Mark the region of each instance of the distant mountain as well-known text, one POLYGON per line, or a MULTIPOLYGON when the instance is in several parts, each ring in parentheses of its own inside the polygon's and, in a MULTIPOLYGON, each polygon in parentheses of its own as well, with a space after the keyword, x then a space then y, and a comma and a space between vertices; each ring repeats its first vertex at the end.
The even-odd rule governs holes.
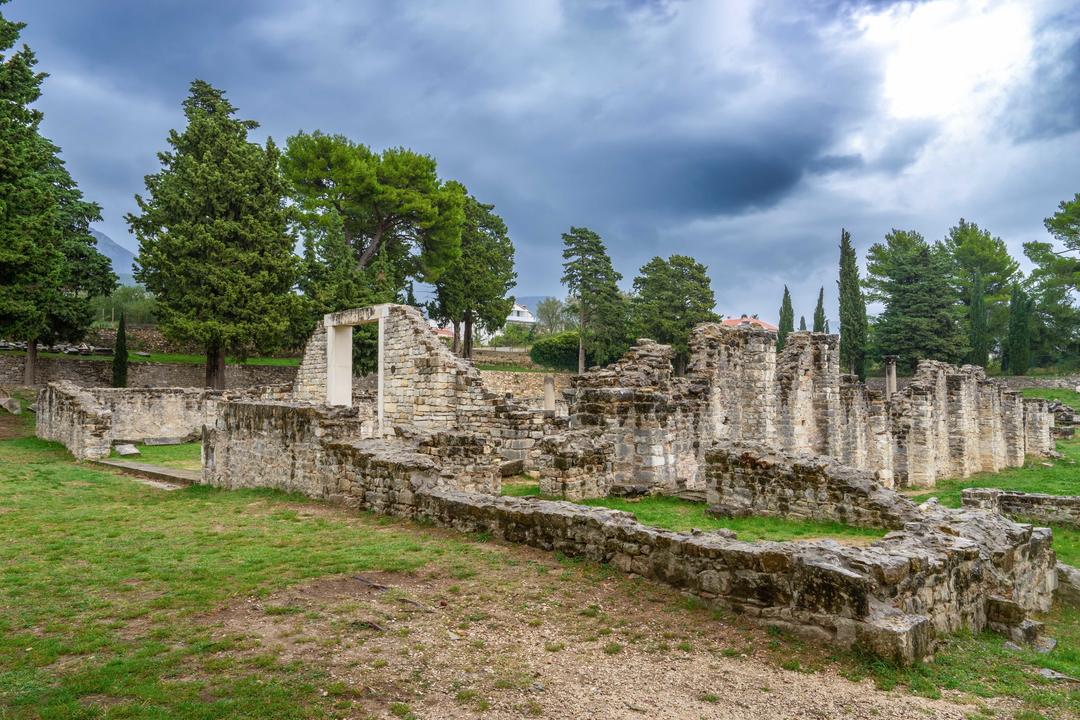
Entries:
POLYGON ((135 285, 133 276, 135 256, 131 251, 115 242, 108 236, 96 230, 91 230, 91 234, 95 237, 97 250, 107 257, 111 262, 113 271, 117 274, 122 285, 135 285))

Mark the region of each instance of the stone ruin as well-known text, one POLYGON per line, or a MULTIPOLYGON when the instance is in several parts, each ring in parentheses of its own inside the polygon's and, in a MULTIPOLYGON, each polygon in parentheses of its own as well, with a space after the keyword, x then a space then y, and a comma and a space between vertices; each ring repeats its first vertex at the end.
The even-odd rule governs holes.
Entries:
POLYGON ((1043 401, 1026 400, 987 378, 981 369, 924 362, 907 388, 886 397, 839 373, 836 336, 794 332, 778 356, 773 332, 706 324, 694 330, 687 373, 674 375, 671 348, 642 339, 619 362, 574 378, 565 395, 567 415, 527 406, 487 388, 479 371, 443 346, 416 308, 384 305, 328 315, 313 334, 292 387, 237 392, 85 389, 52 383, 39 396, 38 435, 64 442, 79 459, 101 457, 111 442, 167 433, 202 436, 205 484, 224 488, 263 487, 299 492, 354 508, 407 517, 603 562, 730 606, 752 618, 845 646, 858 645, 902 662, 929 655, 937 633, 994 628, 1021 642, 1034 640, 1040 627, 1026 613, 1048 610, 1057 582, 1050 532, 980 508, 949 510, 932 503, 918 506, 895 492, 896 487, 929 486, 939 479, 1022 464, 1025 456, 1052 453, 1053 416, 1043 401), (670 494, 699 498, 717 515, 759 515, 832 520, 891 531, 864 547, 824 540, 808 542, 743 542, 729 531, 675 533, 643 525, 627 513, 548 499, 500 497, 502 477, 523 472, 538 476, 543 494, 571 500, 613 494, 670 494), (378 324, 378 372, 368 383, 353 383, 351 327, 378 324))

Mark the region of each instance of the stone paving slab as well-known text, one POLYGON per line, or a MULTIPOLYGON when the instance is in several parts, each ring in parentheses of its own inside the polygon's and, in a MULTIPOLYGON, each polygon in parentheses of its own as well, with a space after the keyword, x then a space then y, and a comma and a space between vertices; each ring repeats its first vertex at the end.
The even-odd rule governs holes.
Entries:
MULTIPOLYGON (((127 460, 119 460, 103 459, 92 461, 92 464, 119 470, 123 473, 169 484, 173 486, 180 485, 188 485, 198 482, 203 474, 199 471, 168 467, 127 460)), ((175 486, 168 489, 177 489, 175 486)))

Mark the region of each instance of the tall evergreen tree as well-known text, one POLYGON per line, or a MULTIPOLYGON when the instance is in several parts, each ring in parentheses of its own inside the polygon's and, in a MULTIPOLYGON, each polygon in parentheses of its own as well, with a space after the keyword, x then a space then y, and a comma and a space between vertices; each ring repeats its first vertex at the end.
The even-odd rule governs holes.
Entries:
POLYGON ((297 279, 298 262, 287 226, 288 214, 284 202, 286 187, 278 168, 279 152, 271 140, 264 147, 248 141, 248 132, 259 126, 255 121, 236 119, 236 111, 222 91, 196 79, 183 106, 188 125, 183 132, 171 131, 167 140, 172 149, 158 154, 163 170, 146 178, 147 197, 135 196, 141 213, 127 215, 127 222, 141 243, 135 277, 157 296, 161 331, 171 339, 202 343, 207 354, 206 386, 224 389, 226 353, 270 352, 283 344, 297 315, 298 298, 292 291, 297 279))
POLYGON ((826 332, 826 319, 824 305, 824 291, 823 287, 819 290, 819 294, 813 317, 813 332, 820 333, 826 332))
POLYGON ((513 306, 514 299, 506 296, 516 283, 516 274, 514 270, 514 248, 503 220, 493 212, 494 206, 481 203, 469 195, 465 201, 465 220, 461 238, 461 253, 435 284, 436 300, 429 307, 429 313, 463 325, 462 357, 471 358, 474 325, 478 323, 485 329, 492 332, 502 328, 513 306))
POLYGON ((790 294, 785 284, 779 315, 777 338, 777 351, 781 350, 784 346, 788 334, 794 330, 794 314, 790 294))
POLYGON ((958 322, 957 314, 959 305, 949 277, 950 264, 947 253, 938 245, 930 246, 918 232, 893 230, 886 237, 884 242, 873 245, 868 252, 868 276, 864 283, 871 297, 885 304, 884 312, 875 320, 874 335, 880 353, 898 355, 900 365, 913 369, 921 359, 930 359, 957 362, 964 357, 968 350, 965 336, 958 322))
POLYGON ((0 15, 0 335, 26 341, 28 349, 24 369, 24 382, 33 384, 38 343, 80 339, 92 321, 90 297, 110 293, 117 282, 107 259, 98 252, 88 224, 100 218, 100 207, 85 200, 59 157, 59 148, 39 134, 42 113, 31 106, 40 98, 44 73, 35 72, 36 56, 26 45, 14 53, 8 53, 16 44, 24 24, 12 22, 0 15))
POLYGON ((807 324, 804 316, 800 315, 799 331, 804 332, 808 330, 807 324))
POLYGON ((562 281, 573 298, 578 314, 579 342, 578 373, 584 372, 586 352, 599 364, 603 365, 619 357, 626 349, 627 302, 618 289, 617 283, 622 277, 613 267, 605 246, 599 235, 585 227, 571 227, 570 231, 561 235, 564 243, 562 281))
POLYGON ((119 388, 127 387, 129 358, 127 347, 127 342, 125 314, 121 312, 116 334, 112 364, 112 387, 119 388))
POLYGON ((689 256, 673 255, 666 260, 656 256, 643 266, 634 282, 636 294, 631 303, 632 322, 635 333, 672 346, 675 352, 675 366, 679 375, 684 371, 688 357, 688 339, 695 325, 719 319, 714 311, 715 299, 706 267, 689 256))
POLYGON ((968 306, 969 326, 969 344, 971 349, 968 355, 968 363, 984 367, 988 364, 990 343, 985 290, 982 273, 977 271, 972 282, 968 306))
POLYGON ((838 288, 839 292, 840 342, 839 352, 841 364, 845 371, 856 374, 860 380, 865 380, 868 323, 866 305, 861 286, 857 256, 848 232, 842 228, 841 235, 838 288))
POLYGON ((1008 330, 1006 349, 1003 363, 1010 374, 1015 375, 1025 375, 1030 367, 1031 318, 1032 304, 1031 300, 1018 283, 1013 285, 1010 298, 1008 330))

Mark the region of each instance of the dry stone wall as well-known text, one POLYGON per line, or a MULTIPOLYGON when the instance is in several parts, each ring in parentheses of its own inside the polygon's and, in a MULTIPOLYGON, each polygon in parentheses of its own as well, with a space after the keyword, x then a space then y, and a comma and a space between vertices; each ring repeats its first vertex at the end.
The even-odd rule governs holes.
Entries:
POLYGON ((1050 525, 1061 525, 1080 528, 1080 496, 1060 496, 1038 493, 1028 493, 989 488, 967 488, 962 491, 962 503, 964 507, 976 508, 999 513, 1021 521, 1042 523, 1050 525))
MULTIPOLYGON (((107 457, 114 442, 141 442, 152 438, 191 439, 201 436, 203 425, 213 423, 219 403, 241 394, 232 390, 223 392, 191 388, 83 388, 71 383, 51 383, 39 392, 37 400, 36 435, 42 439, 58 441, 65 445, 77 459, 95 459, 107 457)), ((256 390, 247 390, 244 395, 268 398, 284 396, 288 391, 285 386, 269 386, 256 390)))
MULTIPOLYGON (((82 359, 75 357, 38 357, 34 385, 43 386, 51 382, 71 382, 84 387, 111 387, 111 361, 82 359)), ((199 388, 205 386, 205 370, 203 365, 184 363, 162 363, 134 361, 129 364, 128 386, 133 387, 171 388, 182 387, 199 388)), ((231 365, 226 365, 226 388, 235 389, 292 382, 298 368, 292 366, 231 365)), ((25 357, 21 355, 0 355, 0 385, 22 385, 25 357)))

